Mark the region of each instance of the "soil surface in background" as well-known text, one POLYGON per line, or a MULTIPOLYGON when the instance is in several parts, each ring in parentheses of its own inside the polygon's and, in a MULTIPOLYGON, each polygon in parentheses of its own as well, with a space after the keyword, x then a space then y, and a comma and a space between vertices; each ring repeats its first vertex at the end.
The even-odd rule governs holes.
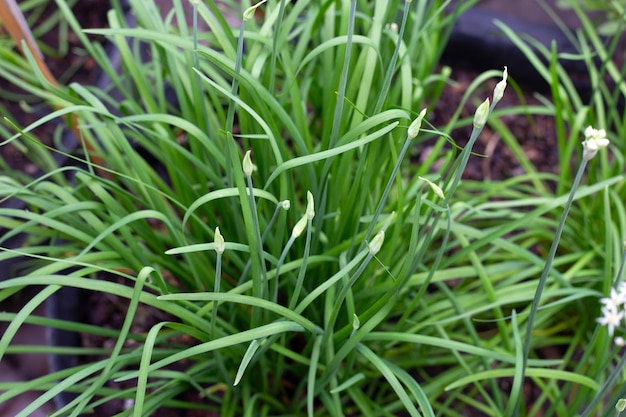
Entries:
MULTIPOLYGON (((511 130, 529 159, 539 171, 554 173, 558 166, 553 120, 548 117, 507 116, 501 119, 511 130)), ((465 175, 466 179, 481 181, 501 180, 522 174, 523 170, 510 150, 505 145, 497 133, 487 127, 480 136, 474 148, 475 153, 483 155, 471 157, 465 175)), ((98 74, 95 61, 80 54, 81 48, 76 35, 69 33, 68 38, 70 54, 64 58, 46 60, 52 72, 57 77, 88 85, 93 84, 98 74)), ((454 67, 451 77, 456 83, 446 87, 434 110, 426 117, 433 126, 443 126, 448 122, 469 85, 480 73, 468 68, 454 67)), ((13 380, 28 380, 48 372, 45 358, 34 362, 31 356, 8 356, 0 362, 0 374, 13 380)), ((109 0, 80 0, 73 9, 82 26, 92 28, 106 26, 106 13, 109 8, 109 0)), ((124 316, 118 303, 105 298, 91 301, 96 308, 90 309, 90 322, 109 327, 120 327, 124 316)), ((46 112, 42 109, 33 113, 24 110, 24 105, 0 98, 0 104, 7 110, 9 117, 22 127, 34 122, 46 112)), ((12 145, 0 146, 0 154, 12 169, 32 174, 38 170, 12 145)), ((509 87, 498 107, 518 105, 522 102, 533 104, 538 102, 530 90, 519 96, 509 87)), ((46 338, 44 330, 36 326, 28 326, 19 335, 20 343, 45 344, 46 338)), ((471 117, 480 102, 491 95, 495 84, 498 80, 494 79, 464 107, 462 116, 471 117)), ((10 417, 32 401, 33 396, 26 396, 11 403, 0 404, 0 417, 10 417)), ((18 311, 28 297, 14 299, 11 304, 6 301, 0 302, 0 310, 18 311)), ((48 143, 52 143, 55 126, 44 126, 34 133, 48 143)), ((40 40, 55 49, 59 44, 58 31, 53 30, 40 40)), ((454 132, 453 139, 462 147, 472 131, 468 128, 454 132)), ((3 80, 0 80, 0 90, 9 91, 28 101, 27 97, 3 80)), ((430 144, 426 143, 413 156, 416 164, 427 156, 430 144)), ((206 414, 185 411, 181 413, 159 414, 164 416, 175 415, 185 417, 193 417, 206 414)), ((113 410, 101 410, 102 416, 113 414, 113 410)), ((6 324, 0 322, 0 332, 4 331, 6 324)), ((51 406, 42 411, 41 415, 52 410, 51 406)), ((102 345, 102 341, 85 341, 102 345)), ((510 75, 515 78, 514 69, 510 75)), ((54 7, 51 1, 49 7, 54 7)))

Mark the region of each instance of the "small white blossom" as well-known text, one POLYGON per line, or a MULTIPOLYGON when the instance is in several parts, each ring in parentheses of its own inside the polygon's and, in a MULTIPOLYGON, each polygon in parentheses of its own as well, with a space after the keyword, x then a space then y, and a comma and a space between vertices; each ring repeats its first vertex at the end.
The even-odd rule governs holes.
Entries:
POLYGON ((286 199, 287 200, 284 200, 279 203, 280 207, 287 211, 288 210, 290 209, 290 200, 286 199))
POLYGON ((583 148, 583 159, 587 161, 591 160, 596 154, 599 150, 608 146, 610 142, 606 137, 606 131, 603 129, 595 129, 589 125, 585 130, 585 141, 582 142, 583 148))
POLYGON ((622 347, 622 346, 626 345, 626 341, 623 337, 619 336, 614 338, 614 343, 618 346, 622 347))
POLYGON ((618 292, 615 288, 611 288, 609 297, 603 298, 600 301, 600 303, 608 307, 617 308, 626 303, 626 286, 622 283, 618 292))
POLYGON ((597 318, 596 321, 602 325, 607 326, 608 330, 610 336, 613 336, 614 331, 616 327, 619 327, 621 321, 624 317, 624 311, 619 311, 617 306, 612 303, 612 301, 607 301, 601 310, 602 312, 602 317, 597 318))

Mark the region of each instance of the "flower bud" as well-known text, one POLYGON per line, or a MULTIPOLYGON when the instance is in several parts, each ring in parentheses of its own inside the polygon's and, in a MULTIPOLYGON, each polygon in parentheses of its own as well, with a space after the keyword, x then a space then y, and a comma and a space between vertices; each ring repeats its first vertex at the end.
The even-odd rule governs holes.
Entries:
POLYGON ((477 109, 474 116, 473 123, 474 128, 478 130, 483 128, 486 122, 489 112, 490 103, 488 98, 483 102, 481 103, 477 109))
POLYGON ((280 206, 286 211, 290 209, 290 200, 286 199, 279 203, 280 206))
POLYGON ((606 137, 606 131, 603 129, 595 129, 589 125, 585 130, 585 141, 582 142, 583 148, 583 160, 588 161, 592 159, 600 149, 604 148, 608 146, 610 142, 606 137))
POLYGON ((245 155, 243 161, 243 171, 246 176, 249 177, 252 175, 253 169, 253 164, 250 156, 251 152, 252 151, 248 150, 245 155))
POLYGON ((380 250, 384 241, 385 233, 385 232, 381 230, 372 240, 368 245, 370 254, 372 255, 376 255, 380 250))
POLYGON ((353 313, 353 320, 352 324, 353 332, 356 332, 360 327, 360 321, 357 315, 353 313))
POLYGON ((220 232, 219 227, 216 227, 215 231, 214 240, 214 244, 216 253, 221 254, 225 251, 225 242, 223 237, 220 232))
POLYGON ((419 114, 417 118, 411 123, 408 129, 408 135, 409 139, 414 139, 418 134, 421 127, 422 121, 426 113, 427 109, 425 107, 419 114))
POLYGON ((246 9, 243 14, 243 20, 244 22, 249 20, 254 17, 254 14, 257 8, 266 2, 268 0, 263 0, 258 3, 246 9))
POLYGON ((441 188, 436 184, 429 180, 429 179, 418 176, 418 179, 428 184, 435 194, 442 199, 445 199, 445 196, 441 188))
POLYGON ((308 219, 307 215, 303 215, 301 219, 297 222, 292 231, 292 237, 296 238, 300 236, 304 230, 307 224, 308 220, 308 219))
POLYGON ((507 85, 508 71, 506 65, 504 68, 503 75, 503 79, 499 82, 497 84, 494 89, 493 100, 494 105, 503 97, 504 91, 507 85))
POLYGON ((312 193, 309 191, 307 191, 307 204, 306 215, 309 220, 313 219, 315 215, 314 206, 314 201, 312 193))

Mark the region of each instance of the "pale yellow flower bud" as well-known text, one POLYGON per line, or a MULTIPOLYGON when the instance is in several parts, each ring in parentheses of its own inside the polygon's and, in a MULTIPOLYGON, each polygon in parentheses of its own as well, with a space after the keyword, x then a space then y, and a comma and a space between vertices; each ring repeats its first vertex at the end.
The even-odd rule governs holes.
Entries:
POLYGON ((504 68, 503 75, 503 79, 499 82, 497 84, 495 88, 494 87, 493 102, 495 104, 503 97, 504 91, 507 85, 508 71, 506 65, 504 68))
POLYGON ((285 200, 280 203, 280 204, 283 209, 287 211, 288 210, 290 209, 290 200, 285 200))
POLYGON ((297 222, 292 231, 292 237, 296 238, 300 236, 304 230, 307 224, 308 220, 308 219, 307 215, 305 215, 297 222))
POLYGON ((254 17, 254 14, 257 8, 266 2, 268 0, 263 0, 258 3, 246 9, 243 14, 243 20, 244 22, 249 20, 254 17))
POLYGON ((216 227, 215 231, 214 242, 215 249, 216 253, 221 254, 225 251, 225 242, 223 237, 220 232, 219 227, 216 227))
POLYGON ((372 240, 369 244, 369 250, 370 254, 375 255, 379 252, 381 248, 384 241, 385 234, 384 231, 380 231, 372 240))
POLYGON ((353 313, 353 320, 352 324, 353 332, 356 332, 360 327, 360 321, 357 315, 353 313))
POLYGON ((442 199, 445 199, 445 196, 442 190, 439 186, 428 179, 420 176, 418 176, 418 179, 428 184, 435 194, 442 199))
POLYGON ((254 168, 250 155, 252 151, 248 150, 245 155, 243 161, 243 171, 246 176, 249 177, 251 176, 254 168))
POLYGON ((473 121, 473 125, 476 130, 481 129, 485 125, 489 112, 490 102, 488 98, 477 108, 475 113, 473 121))
POLYGON ((408 129, 408 135, 409 139, 411 139, 415 138, 418 134, 421 127, 422 122, 427 110, 425 107, 419 114, 417 118, 411 123, 408 129))
POLYGON ((312 193, 309 191, 307 191, 307 204, 306 215, 309 220, 313 219, 315 215, 314 206, 314 199, 312 193))

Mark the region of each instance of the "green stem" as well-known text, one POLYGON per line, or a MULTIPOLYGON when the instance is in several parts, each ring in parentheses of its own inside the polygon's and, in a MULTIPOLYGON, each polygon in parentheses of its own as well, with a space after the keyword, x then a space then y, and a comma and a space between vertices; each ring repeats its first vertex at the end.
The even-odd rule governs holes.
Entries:
MULTIPOLYGON (((567 201, 554 237, 544 268, 540 277, 536 292, 532 303, 528 319, 527 327, 524 344, 521 379, 523 380, 528 360, 534 322, 544 288, 554 260, 562 232, 564 227, 565 221, 568 215, 577 189, 580 183, 588 161, 583 160, 580 165, 567 201)), ((517 397, 514 415, 517 416, 519 412, 519 401, 523 396, 523 383, 520 387, 520 392, 517 397)))

